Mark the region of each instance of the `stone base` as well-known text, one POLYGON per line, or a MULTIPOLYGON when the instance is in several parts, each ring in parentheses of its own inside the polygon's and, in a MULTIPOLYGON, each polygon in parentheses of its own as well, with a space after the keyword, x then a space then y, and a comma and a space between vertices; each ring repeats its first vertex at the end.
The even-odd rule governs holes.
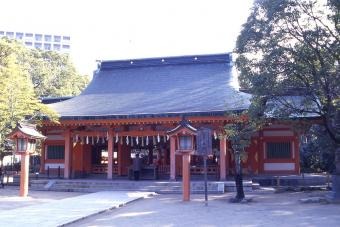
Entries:
POLYGON ((340 203, 340 175, 332 175, 332 191, 328 197, 329 201, 335 203, 340 203))

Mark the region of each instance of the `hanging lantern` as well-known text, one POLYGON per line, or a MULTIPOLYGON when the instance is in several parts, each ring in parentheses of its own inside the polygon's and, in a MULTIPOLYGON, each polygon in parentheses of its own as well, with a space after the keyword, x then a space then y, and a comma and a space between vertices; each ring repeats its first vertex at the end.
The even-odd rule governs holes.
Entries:
POLYGON ((94 137, 92 135, 91 138, 92 145, 94 145, 94 137))
POLYGON ((146 144, 148 147, 149 143, 149 137, 147 135, 146 140, 146 144))
POLYGON ((155 143, 156 139, 154 135, 152 138, 152 142, 154 146, 156 143, 156 141, 155 143))
POLYGON ((130 137, 126 136, 126 144, 129 145, 129 138, 130 137))
POLYGON ((119 141, 118 133, 116 133, 116 138, 115 143, 118 143, 119 141))
POLYGON ((160 140, 160 135, 158 133, 157 137, 157 141, 159 144, 160 140))
POLYGON ((98 135, 97 134, 97 139, 96 143, 98 144, 99 143, 99 139, 100 139, 98 135))
POLYGON ((145 138, 141 137, 142 141, 141 145, 142 145, 143 148, 144 146, 144 139, 145 138))
POLYGON ((216 141, 217 138, 217 134, 215 130, 214 132, 214 138, 216 141))
POLYGON ((86 144, 89 144, 89 138, 90 137, 86 136, 86 144))
POLYGON ((139 144, 138 137, 137 135, 136 140, 136 144, 138 145, 139 144))
POLYGON ((131 146, 134 146, 133 137, 131 137, 131 146))

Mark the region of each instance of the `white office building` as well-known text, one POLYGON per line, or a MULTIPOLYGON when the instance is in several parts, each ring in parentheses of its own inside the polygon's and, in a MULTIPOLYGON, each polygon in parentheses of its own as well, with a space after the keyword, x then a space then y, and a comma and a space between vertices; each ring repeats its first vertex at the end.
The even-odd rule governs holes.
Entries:
POLYGON ((64 35, 44 34, 40 33, 20 32, 8 31, 0 30, 0 38, 4 37, 8 37, 10 39, 15 39, 21 41, 27 47, 39 49, 49 51, 47 50, 52 50, 64 53, 70 53, 71 45, 71 40, 70 36, 64 35))

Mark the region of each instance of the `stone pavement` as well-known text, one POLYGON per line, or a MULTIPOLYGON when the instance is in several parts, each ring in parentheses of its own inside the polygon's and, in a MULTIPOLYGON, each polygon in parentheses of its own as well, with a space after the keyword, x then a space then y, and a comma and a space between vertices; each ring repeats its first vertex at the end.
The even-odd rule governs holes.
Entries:
POLYGON ((240 204, 230 203, 227 201, 236 194, 228 193, 221 195, 208 196, 210 200, 207 207, 204 204, 204 195, 191 195, 191 202, 182 202, 181 195, 159 195, 141 200, 130 204, 119 209, 111 210, 79 221, 68 226, 68 227, 93 226, 99 227, 116 226, 133 227, 137 226, 142 227, 183 227, 238 227, 242 226, 247 227, 314 227, 322 226, 327 227, 336 227, 340 226, 340 204, 300 204, 299 199, 313 196, 323 196, 325 192, 312 192, 308 193, 302 192, 274 193, 270 191, 258 192, 246 193, 246 196, 253 198, 253 202, 240 204))
MULTIPOLYGON (((30 205, 13 209, 0 211, 0 226, 45 226, 61 226, 84 218, 96 214, 115 208, 117 208, 136 200, 152 195, 152 193, 140 192, 113 192, 104 191, 95 193, 82 195, 48 202, 40 204, 30 205)), ((12 197, 12 200, 7 202, 16 201, 22 201, 29 200, 29 198, 12 197)), ((0 201, 6 200, 6 197, 2 197, 0 201)))

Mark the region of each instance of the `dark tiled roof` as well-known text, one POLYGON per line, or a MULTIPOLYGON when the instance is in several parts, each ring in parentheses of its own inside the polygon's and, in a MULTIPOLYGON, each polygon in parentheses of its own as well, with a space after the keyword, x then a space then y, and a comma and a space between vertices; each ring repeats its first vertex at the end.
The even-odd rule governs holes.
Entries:
POLYGON ((50 104, 63 101, 73 98, 75 96, 63 96, 61 97, 43 97, 41 98, 41 102, 44 104, 50 104))
POLYGON ((36 126, 35 125, 24 122, 18 122, 17 127, 13 130, 9 136, 10 137, 15 137, 16 133, 19 131, 26 135, 28 137, 32 139, 45 139, 46 137, 36 130, 36 126))
POLYGON ((228 54, 220 54, 216 55, 190 56, 164 58, 142 59, 123 61, 106 61, 102 62, 100 67, 88 87, 78 96, 68 100, 49 105, 59 113, 63 119, 96 119, 145 117, 160 116, 197 115, 221 115, 228 110, 243 110, 248 108, 249 104, 250 95, 245 93, 240 92, 233 87, 233 82, 238 79, 233 74, 231 63, 231 56, 228 54))

